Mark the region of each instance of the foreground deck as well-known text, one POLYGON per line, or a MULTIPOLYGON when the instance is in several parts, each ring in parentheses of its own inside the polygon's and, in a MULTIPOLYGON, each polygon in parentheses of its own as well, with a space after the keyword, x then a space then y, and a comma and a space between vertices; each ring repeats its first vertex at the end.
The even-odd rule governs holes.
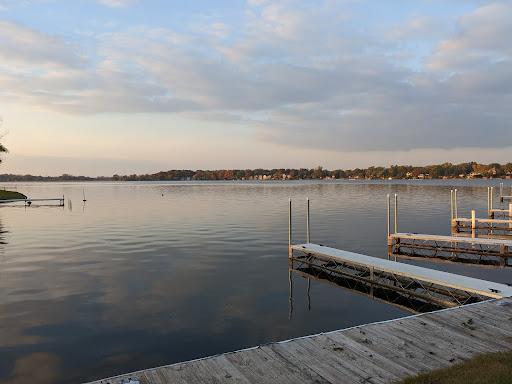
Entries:
POLYGON ((150 369, 94 382, 98 384, 138 383, 147 384, 180 383, 333 383, 392 383, 405 377, 449 366, 469 359, 479 353, 506 351, 512 349, 512 300, 508 297, 385 322, 377 323, 275 343, 207 358, 150 369))

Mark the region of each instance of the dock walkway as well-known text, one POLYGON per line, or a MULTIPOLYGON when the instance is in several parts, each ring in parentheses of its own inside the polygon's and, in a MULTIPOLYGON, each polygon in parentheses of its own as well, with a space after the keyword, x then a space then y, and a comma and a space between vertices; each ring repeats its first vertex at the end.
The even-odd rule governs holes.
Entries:
POLYGON ((472 237, 446 236, 410 233, 395 233, 388 236, 388 252, 390 256, 410 258, 410 259, 419 258, 427 259, 437 261, 447 261, 472 264, 505 267, 510 267, 508 258, 512 258, 512 240, 484 238, 485 237, 472 237))
POLYGON ((392 383, 409 376, 450 366, 467 360, 480 353, 507 351, 512 349, 512 298, 502 298, 389 321, 364 325, 342 330, 280 342, 192 361, 155 368, 96 381, 92 384, 113 384, 128 383, 137 384, 192 383, 343 383, 358 384, 362 383, 381 384, 392 383))

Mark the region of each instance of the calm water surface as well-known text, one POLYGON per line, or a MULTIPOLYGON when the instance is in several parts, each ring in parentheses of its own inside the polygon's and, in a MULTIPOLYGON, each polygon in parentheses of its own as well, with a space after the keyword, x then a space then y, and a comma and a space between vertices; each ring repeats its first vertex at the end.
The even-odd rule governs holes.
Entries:
MULTIPOLYGON (((488 185, 499 186, 499 181, 343 182, 93 183, 18 183, 1 185, 35 198, 52 198, 65 195, 66 207, 1 205, 0 213, 0 383, 58 383, 81 382, 310 334, 408 315, 403 310, 321 282, 311 281, 309 308, 307 297, 307 279, 293 273, 291 307, 288 262, 288 197, 293 201, 294 243, 305 242, 305 198, 311 198, 311 241, 382 258, 386 257, 386 193, 399 194, 399 230, 446 235, 450 233, 450 189, 457 186, 459 198, 459 216, 470 216, 471 209, 476 209, 478 217, 486 217, 488 185), (84 191, 88 202, 82 203, 84 191)), ((505 283, 512 283, 512 272, 424 262, 415 264, 505 283)))

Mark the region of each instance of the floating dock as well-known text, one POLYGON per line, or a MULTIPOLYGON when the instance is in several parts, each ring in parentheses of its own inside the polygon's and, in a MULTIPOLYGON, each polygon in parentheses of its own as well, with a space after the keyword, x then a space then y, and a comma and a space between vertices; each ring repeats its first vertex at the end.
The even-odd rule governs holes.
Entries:
POLYGON ((452 236, 481 237, 499 239, 512 240, 512 220, 500 219, 465 218, 456 218, 452 220, 452 225, 451 223, 452 236))
POLYGON ((453 307, 473 302, 502 297, 512 296, 512 287, 506 285, 412 265, 359 254, 342 250, 309 243, 309 244, 291 245, 292 253, 289 261, 316 266, 347 277, 351 279, 362 281, 368 284, 402 292, 408 295, 430 302, 436 303, 444 307, 453 307))
POLYGON ((390 384, 407 377, 450 366, 467 360, 478 354, 508 351, 512 349, 512 299, 504 298, 388 321, 358 326, 346 329, 269 344, 230 353, 149 369, 91 382, 93 384, 236 383, 267 383, 280 384, 309 383, 390 384))
POLYGON ((509 260, 512 256, 512 240, 481 238, 475 238, 404 233, 393 233, 388 238, 388 257, 401 257, 411 259, 426 259, 436 261, 453 262, 486 266, 501 267, 511 267, 509 260))
POLYGON ((17 202, 23 203, 26 205, 30 205, 34 202, 40 202, 59 201, 58 206, 64 206, 64 196, 61 198, 55 198, 37 199, 33 199, 29 198, 25 199, 14 199, 0 200, 0 203, 19 203, 17 202))
POLYGON ((509 201, 511 201, 512 199, 512 185, 511 188, 511 195, 505 195, 504 192, 504 187, 503 183, 500 183, 500 202, 509 201))
MULTIPOLYGON (((398 232, 397 196, 395 193, 394 218, 394 227, 395 233, 390 233, 390 198, 388 194, 388 219, 388 259, 400 257, 410 259, 420 259, 441 262, 459 263, 492 267, 510 267, 509 260, 512 256, 512 240, 510 236, 512 227, 512 221, 491 219, 477 219, 473 210, 471 219, 459 219, 457 213, 457 190, 451 190, 451 212, 452 236, 448 236, 398 232), (490 236, 484 234, 489 232, 490 236)), ((492 208, 492 188, 488 188, 488 209, 492 208)))

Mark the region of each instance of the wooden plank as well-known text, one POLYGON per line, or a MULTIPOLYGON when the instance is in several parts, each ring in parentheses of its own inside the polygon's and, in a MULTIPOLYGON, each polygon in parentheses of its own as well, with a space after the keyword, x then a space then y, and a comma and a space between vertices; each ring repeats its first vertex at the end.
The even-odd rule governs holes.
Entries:
POLYGON ((332 348, 338 348, 338 350, 343 350, 347 349, 351 353, 357 354, 364 359, 371 363, 383 369, 385 369, 397 377, 402 378, 414 375, 418 373, 418 371, 406 366, 399 365, 392 359, 383 355, 376 351, 366 347, 366 345, 358 343, 344 335, 343 330, 326 334, 325 336, 334 343, 332 348))
MULTIPOLYGON (((468 335, 458 332, 443 326, 438 323, 426 321, 423 316, 415 318, 411 318, 411 324, 410 328, 419 334, 425 334, 429 337, 432 337, 432 341, 444 346, 444 342, 448 342, 454 346, 456 353, 461 354, 465 349, 469 348, 480 353, 495 352, 496 348, 489 344, 468 336, 468 335)), ((428 339, 426 342, 430 342, 428 339)), ((448 345, 447 348, 451 348, 448 345)))
POLYGON ((280 382, 274 379, 267 371, 256 363, 244 350, 240 352, 226 354, 225 356, 249 381, 253 383, 272 384, 277 384, 280 382))
POLYGON ((330 366, 320 359, 315 356, 310 354, 294 340, 284 343, 274 344, 270 346, 272 350, 276 351, 283 355, 288 359, 294 361, 296 365, 301 365, 313 371, 317 374, 323 377, 327 381, 332 383, 345 382, 354 384, 358 382, 351 377, 351 376, 330 366))
POLYGON ((329 382, 322 376, 305 366, 291 355, 279 350, 274 349, 275 344, 267 344, 269 345, 264 345, 259 348, 274 360, 280 364, 282 368, 300 379, 298 382, 310 384, 316 383, 317 384, 328 384, 329 382))
POLYGON ((408 349, 401 346, 397 348, 397 342, 395 341, 385 340, 389 335, 385 338, 380 333, 378 338, 374 334, 365 332, 371 328, 355 328, 344 331, 343 336, 347 337, 358 343, 366 345, 370 349, 394 361, 402 366, 415 371, 417 373, 429 372, 432 368, 431 365, 425 362, 413 351, 413 353, 408 349))
POLYGON ((453 364, 463 362, 471 358, 478 353, 492 352, 492 349, 476 342, 468 343, 466 339, 453 332, 446 332, 439 328, 434 327, 425 322, 419 322, 407 321, 406 327, 399 323, 392 323, 392 326, 399 332, 407 334, 411 338, 416 338, 418 343, 430 354, 434 354, 448 363, 453 364))
POLYGON ((378 341, 388 343, 395 348, 402 348, 414 357, 419 358, 432 369, 436 369, 450 366, 452 364, 441 356, 440 355, 440 351, 436 346, 430 345, 426 345, 417 338, 406 333, 402 330, 394 328, 392 323, 387 323, 378 329, 370 327, 366 330, 366 334, 376 336, 378 341))
POLYGON ((221 355, 206 359, 202 362, 212 368, 222 378, 223 382, 227 383, 246 384, 250 384, 250 381, 228 360, 225 355, 221 355))
POLYGON ((298 382, 302 382, 302 378, 294 374, 283 366, 282 363, 275 360, 269 355, 260 348, 245 351, 248 356, 256 363, 261 367, 267 370, 267 371, 274 379, 278 379, 279 383, 284 384, 293 384, 298 382))
POLYGON ((498 350, 502 351, 510 349, 512 345, 497 337, 498 335, 487 331, 480 322, 476 327, 475 320, 470 316, 466 317, 467 320, 461 320, 461 317, 453 316, 447 311, 442 313, 442 317, 425 317, 426 321, 431 321, 436 322, 457 332, 465 334, 482 341, 498 350), (472 323, 467 322, 472 318, 472 323))
POLYGON ((365 359, 358 354, 351 351, 347 348, 341 348, 324 334, 310 338, 304 338, 297 341, 303 346, 318 356, 322 356, 327 363, 335 367, 342 366, 346 369, 348 373, 352 372, 354 376, 359 378, 358 382, 396 382, 401 378, 388 370, 378 366, 365 359))
MULTIPOLYGON (((151 369, 144 371, 144 375, 148 383, 155 384, 166 384, 167 382, 162 379, 160 374, 158 373, 159 369, 155 369, 151 369)), ((174 381, 172 382, 176 382, 178 381, 174 381)))
POLYGON ((431 269, 411 265, 359 254, 337 249, 309 243, 311 244, 306 244, 292 245, 293 249, 305 252, 310 252, 337 260, 348 262, 353 264, 367 267, 371 266, 379 270, 407 277, 441 285, 457 289, 462 289, 466 291, 480 294, 489 297, 499 298, 507 296, 512 296, 512 287, 506 285, 469 277, 431 269))

